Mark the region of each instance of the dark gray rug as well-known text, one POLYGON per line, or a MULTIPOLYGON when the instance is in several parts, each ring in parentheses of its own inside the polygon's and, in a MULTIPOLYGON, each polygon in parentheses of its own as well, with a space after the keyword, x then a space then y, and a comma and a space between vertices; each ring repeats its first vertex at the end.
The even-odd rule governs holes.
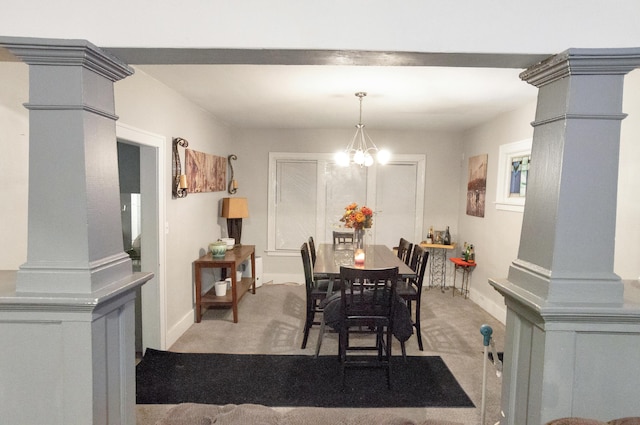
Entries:
POLYGON ((408 356, 405 364, 401 356, 395 357, 392 369, 393 390, 387 389, 385 371, 377 369, 347 369, 344 389, 342 385, 339 360, 335 356, 262 355, 200 354, 171 352, 148 349, 136 368, 137 392, 137 404, 176 404, 189 402, 221 405, 250 403, 271 406, 359 407, 475 407, 440 357, 408 356))

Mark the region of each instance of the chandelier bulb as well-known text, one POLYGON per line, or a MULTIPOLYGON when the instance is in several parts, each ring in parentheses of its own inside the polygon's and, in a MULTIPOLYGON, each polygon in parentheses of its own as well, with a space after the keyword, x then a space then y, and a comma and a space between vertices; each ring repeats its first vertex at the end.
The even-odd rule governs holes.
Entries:
POLYGON ((335 162, 340 166, 341 166, 345 167, 349 165, 350 158, 348 153, 344 151, 340 151, 342 152, 337 152, 334 157, 335 162))
POLYGON ((377 155, 377 159, 378 163, 383 165, 387 164, 390 160, 391 155, 389 151, 385 149, 383 149, 378 151, 377 155))
POLYGON ((368 167, 372 165, 373 165, 374 161, 373 157, 368 153, 364 155, 364 165, 368 167))

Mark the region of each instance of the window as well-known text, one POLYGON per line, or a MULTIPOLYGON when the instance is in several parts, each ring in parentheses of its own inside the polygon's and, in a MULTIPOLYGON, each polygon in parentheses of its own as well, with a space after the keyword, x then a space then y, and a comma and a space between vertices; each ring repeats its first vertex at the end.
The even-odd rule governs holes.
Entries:
POLYGON ((424 155, 396 155, 388 165, 376 167, 341 167, 333 163, 333 154, 295 153, 269 153, 268 250, 270 255, 299 255, 300 245, 311 236, 319 243, 331 241, 333 230, 341 227, 340 219, 345 206, 353 202, 368 206, 374 210, 373 242, 395 247, 401 234, 419 241, 422 234, 425 165, 426 159, 424 155))
POLYGON ((527 139, 522 141, 501 145, 499 149, 498 177, 497 181, 496 200, 496 208, 504 210, 524 212, 526 193, 526 187, 531 157, 531 153, 532 139, 527 139))

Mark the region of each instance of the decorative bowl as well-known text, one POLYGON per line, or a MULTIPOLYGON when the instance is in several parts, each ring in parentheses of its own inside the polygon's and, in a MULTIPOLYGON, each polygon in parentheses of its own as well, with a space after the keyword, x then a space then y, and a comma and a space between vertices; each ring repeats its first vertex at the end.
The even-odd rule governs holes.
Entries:
POLYGON ((227 247, 227 250, 233 249, 235 245, 235 239, 233 238, 222 238, 221 240, 226 243, 227 247))
POLYGON ((211 253, 213 257, 224 257, 227 249, 227 244, 221 240, 217 240, 219 241, 209 244, 209 250, 211 253))

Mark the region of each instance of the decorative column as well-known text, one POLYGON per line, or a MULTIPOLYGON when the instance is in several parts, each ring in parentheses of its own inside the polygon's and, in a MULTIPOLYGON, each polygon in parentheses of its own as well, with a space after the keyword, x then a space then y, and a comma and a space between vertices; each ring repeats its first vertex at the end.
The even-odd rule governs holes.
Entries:
POLYGON ((624 75, 640 65, 640 49, 570 49, 522 72, 521 78, 539 88, 529 177, 518 259, 512 262, 507 280, 489 280, 496 289, 505 296, 507 308, 507 332, 505 344, 505 372, 503 376, 502 406, 508 425, 541 424, 558 417, 579 416, 607 420, 637 413, 637 383, 640 379, 637 366, 640 362, 640 304, 625 303, 625 285, 613 271, 620 129, 624 75))
POLYGON ((0 340, 4 341, 0 354, 0 374, 2 381, 0 395, 0 410, 6 423, 93 424, 135 424, 135 381, 134 302, 136 289, 152 277, 151 273, 133 273, 129 257, 123 251, 120 212, 113 83, 134 73, 127 65, 84 40, 58 40, 0 37, 0 46, 29 65, 29 141, 29 163, 28 248, 27 261, 12 278, 13 284, 3 279, 0 300, 0 340))

